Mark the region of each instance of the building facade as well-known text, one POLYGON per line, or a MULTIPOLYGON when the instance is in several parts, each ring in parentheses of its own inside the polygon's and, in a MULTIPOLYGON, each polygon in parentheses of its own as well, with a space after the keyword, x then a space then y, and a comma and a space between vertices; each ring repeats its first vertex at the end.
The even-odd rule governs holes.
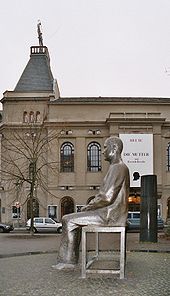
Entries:
MULTIPOLYGON (((170 216, 170 98, 114 97, 70 97, 61 98, 57 82, 53 77, 50 66, 50 60, 47 46, 32 46, 30 58, 14 90, 5 92, 1 101, 3 106, 1 129, 1 135, 12 130, 23 129, 29 125, 43 122, 47 133, 54 131, 58 133, 58 138, 52 143, 50 150, 46 151, 48 159, 53 159, 59 166, 54 176, 47 168, 45 174, 48 190, 44 191, 37 187, 35 195, 35 215, 52 217, 59 221, 64 214, 79 211, 97 192, 108 167, 103 158, 102 151, 105 139, 113 135, 122 137, 124 144, 123 159, 130 166, 131 182, 129 201, 129 210, 140 210, 140 179, 143 174, 157 174, 158 206, 159 213, 166 221, 170 216)), ((20 195, 19 188, 10 192, 8 185, 3 183, 3 170, 1 176, 0 202, 1 208, 0 220, 4 222, 10 222, 24 224, 29 217, 29 202, 27 198, 27 186, 20 195)), ((2 150, 3 156, 6 150, 2 150)))

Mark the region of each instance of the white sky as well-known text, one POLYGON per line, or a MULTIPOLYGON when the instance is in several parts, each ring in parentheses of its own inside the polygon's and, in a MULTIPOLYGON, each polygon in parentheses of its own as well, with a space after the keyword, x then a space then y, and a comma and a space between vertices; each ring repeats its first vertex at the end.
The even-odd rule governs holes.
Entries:
POLYGON ((28 0, 0 0, 0 36, 1 40, 0 55, 0 92, 2 98, 4 90, 13 90, 19 79, 29 59, 30 46, 38 45, 37 30, 37 20, 41 19, 44 44, 48 47, 51 59, 51 66, 54 77, 58 80, 61 97, 86 96, 137 96, 170 97, 170 0, 28 0))

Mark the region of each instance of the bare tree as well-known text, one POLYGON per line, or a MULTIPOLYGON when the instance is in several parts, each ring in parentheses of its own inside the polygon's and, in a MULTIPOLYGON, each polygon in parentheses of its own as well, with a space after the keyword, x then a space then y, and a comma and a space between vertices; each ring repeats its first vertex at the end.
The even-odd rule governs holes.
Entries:
POLYGON ((24 126, 20 127, 5 128, 2 134, 2 142, 1 147, 2 151, 1 168, 1 179, 4 186, 8 192, 16 190, 22 192, 22 189, 27 186, 28 190, 28 194, 25 200, 22 200, 22 204, 24 204, 29 200, 30 204, 30 208, 31 224, 30 233, 33 234, 34 230, 33 226, 34 210, 34 192, 37 186, 48 193, 48 183, 47 176, 50 170, 50 174, 56 174, 58 171, 58 162, 53 158, 52 153, 50 153, 52 143, 58 141, 61 132, 52 130, 46 128, 44 120, 42 123, 37 123, 25 124, 24 126))

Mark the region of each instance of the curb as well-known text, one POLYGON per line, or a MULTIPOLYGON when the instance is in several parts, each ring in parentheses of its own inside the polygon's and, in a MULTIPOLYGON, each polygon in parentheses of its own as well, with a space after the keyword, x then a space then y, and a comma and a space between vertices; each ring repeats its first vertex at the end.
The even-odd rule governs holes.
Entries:
MULTIPOLYGON (((7 258, 15 257, 26 256, 34 255, 47 254, 54 254, 59 252, 54 250, 52 251, 48 250, 50 251, 32 251, 20 253, 3 254, 0 254, 0 259, 7 258)), ((163 253, 161 254, 166 253, 170 253, 170 250, 144 250, 141 249, 137 250, 129 250, 125 252, 128 253, 163 253)))
POLYGON ((0 259, 5 258, 15 257, 26 256, 34 255, 45 254, 50 254, 57 253, 57 251, 33 251, 31 252, 16 253, 6 254, 0 254, 0 259))

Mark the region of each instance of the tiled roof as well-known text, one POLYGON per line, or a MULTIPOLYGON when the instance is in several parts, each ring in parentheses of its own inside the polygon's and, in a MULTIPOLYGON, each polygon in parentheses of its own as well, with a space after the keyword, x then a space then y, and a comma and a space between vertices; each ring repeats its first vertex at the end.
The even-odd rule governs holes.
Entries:
POLYGON ((14 91, 19 92, 23 92, 44 91, 53 91, 53 77, 50 66, 50 62, 48 54, 48 50, 46 47, 40 48, 42 47, 31 47, 31 54, 30 59, 23 72, 14 90, 14 91))

